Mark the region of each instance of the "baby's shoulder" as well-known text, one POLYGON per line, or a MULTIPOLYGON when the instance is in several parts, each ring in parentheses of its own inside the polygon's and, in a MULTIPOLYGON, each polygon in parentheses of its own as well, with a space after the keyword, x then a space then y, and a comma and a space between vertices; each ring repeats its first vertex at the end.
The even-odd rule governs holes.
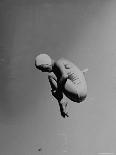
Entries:
POLYGON ((65 65, 69 65, 72 66, 74 64, 72 62, 62 57, 63 58, 61 58, 56 62, 61 63, 65 65))

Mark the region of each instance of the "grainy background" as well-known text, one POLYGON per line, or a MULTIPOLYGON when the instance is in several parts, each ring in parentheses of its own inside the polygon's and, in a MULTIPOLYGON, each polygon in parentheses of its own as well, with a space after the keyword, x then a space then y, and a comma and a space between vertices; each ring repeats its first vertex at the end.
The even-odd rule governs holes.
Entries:
POLYGON ((116 87, 116 0, 19 0, 1 0, 0 3, 0 155, 36 155, 40 154, 45 155, 95 155, 101 152, 113 152, 116 154, 116 87), (77 64, 82 69, 89 68, 86 78, 88 86, 88 99, 79 105, 69 101, 69 111, 70 117, 67 119, 63 119, 60 115, 59 108, 56 99, 52 101, 52 97, 50 94, 50 88, 47 79, 46 73, 44 74, 36 70, 34 66, 34 62, 35 56, 40 53, 47 53, 55 60, 63 56, 77 64))

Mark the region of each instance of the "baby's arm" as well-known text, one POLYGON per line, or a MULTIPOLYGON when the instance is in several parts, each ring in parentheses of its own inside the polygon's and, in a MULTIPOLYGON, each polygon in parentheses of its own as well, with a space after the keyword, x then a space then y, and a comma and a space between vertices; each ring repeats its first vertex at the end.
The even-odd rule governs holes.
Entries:
POLYGON ((66 82, 68 78, 67 72, 66 71, 65 66, 63 61, 66 61, 62 59, 61 59, 59 60, 58 60, 56 64, 59 69, 61 73, 61 76, 57 84, 58 84, 58 86, 57 91, 60 92, 62 91, 66 82))
POLYGON ((61 115, 61 116, 65 118, 66 116, 69 117, 67 110, 67 108, 68 102, 64 99, 63 99, 57 103, 59 103, 59 104, 61 115))

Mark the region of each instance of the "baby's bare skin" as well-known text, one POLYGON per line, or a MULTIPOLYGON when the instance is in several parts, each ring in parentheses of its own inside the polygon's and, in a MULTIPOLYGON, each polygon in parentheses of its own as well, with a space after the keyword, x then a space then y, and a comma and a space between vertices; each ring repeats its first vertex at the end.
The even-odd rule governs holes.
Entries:
MULTIPOLYGON (((59 104, 60 109, 62 117, 68 117, 67 109, 67 105, 68 103, 64 97, 64 95, 72 101, 75 102, 79 103, 85 100, 85 99, 87 95, 87 86, 86 81, 82 70, 81 72, 80 69, 73 63, 68 60, 64 59, 65 58, 60 58, 60 59, 56 61, 52 60, 52 61, 51 65, 45 65, 38 67, 38 68, 44 72, 48 72, 48 79, 51 86, 51 90, 52 94, 57 100, 59 104)), ((84 70, 85 73, 88 70, 84 70)))

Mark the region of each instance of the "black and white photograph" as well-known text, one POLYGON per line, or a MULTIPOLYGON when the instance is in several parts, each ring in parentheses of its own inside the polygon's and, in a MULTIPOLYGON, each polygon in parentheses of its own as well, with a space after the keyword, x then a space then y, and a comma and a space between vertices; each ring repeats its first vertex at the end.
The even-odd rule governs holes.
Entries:
POLYGON ((0 155, 116 155, 116 0, 0 0, 0 155))

